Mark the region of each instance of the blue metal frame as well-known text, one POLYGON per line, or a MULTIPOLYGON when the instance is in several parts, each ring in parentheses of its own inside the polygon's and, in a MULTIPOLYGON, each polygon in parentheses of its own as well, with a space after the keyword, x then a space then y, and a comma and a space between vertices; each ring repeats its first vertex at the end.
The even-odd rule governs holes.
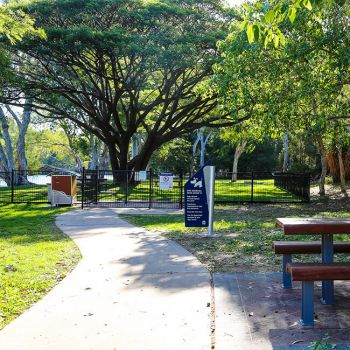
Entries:
MULTIPOLYGON (((325 263, 333 263, 334 257, 333 235, 331 234, 323 234, 322 237, 322 262, 325 263)), ((334 304, 334 281, 327 280, 329 281, 322 281, 322 295, 321 302, 324 304, 329 305, 334 304)))
POLYGON ((282 265, 283 281, 283 288, 287 289, 292 288, 292 281, 291 274, 288 273, 286 269, 288 263, 292 263, 292 255, 290 254, 284 254, 283 257, 282 265))
POLYGON ((301 324, 304 326, 314 326, 314 281, 303 281, 302 284, 302 301, 301 320, 301 324))

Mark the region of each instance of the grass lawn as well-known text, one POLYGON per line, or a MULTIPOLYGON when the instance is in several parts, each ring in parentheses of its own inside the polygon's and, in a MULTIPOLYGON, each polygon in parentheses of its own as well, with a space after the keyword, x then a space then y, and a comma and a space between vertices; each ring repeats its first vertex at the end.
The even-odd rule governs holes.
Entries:
MULTIPOLYGON (((43 203, 48 202, 48 185, 23 185, 21 186, 17 186, 14 188, 13 201, 16 203, 30 203, 28 202, 36 203, 34 202, 43 203)), ((0 187, 0 203, 11 203, 12 198, 11 187, 0 187)))
MULTIPOLYGON (((285 237, 280 229, 275 228, 275 218, 280 217, 350 217, 350 204, 347 199, 333 200, 329 199, 324 201, 320 200, 302 204, 261 204, 226 206, 217 206, 215 213, 215 235, 212 239, 205 236, 205 229, 191 228, 185 228, 183 215, 144 215, 140 216, 134 215, 122 215, 124 219, 135 225, 158 231, 167 237, 176 241, 192 253, 212 271, 220 272, 229 271, 279 271, 282 257, 273 255, 271 246, 273 240, 285 240, 320 239, 320 236, 293 236, 285 237)), ((315 256, 299 257, 295 260, 301 259, 307 261, 319 258, 315 256)), ((343 240, 350 240, 350 236, 340 235, 334 239, 343 240)), ((350 260, 348 256, 340 255, 337 258, 350 260)))
MULTIPOLYGON (((111 180, 107 180, 101 188, 99 195, 100 201, 125 201, 126 197, 131 201, 149 201, 150 186, 149 181, 143 181, 134 186, 130 184, 128 187, 124 184, 116 186, 111 180)), ((252 197, 252 185, 251 180, 239 180, 235 182, 228 180, 217 179, 215 182, 215 200, 218 202, 250 202, 252 197)), ((274 186, 274 179, 268 180, 254 180, 253 193, 253 197, 254 201, 300 201, 295 195, 283 189, 274 186)), ((152 200, 164 200, 179 201, 181 196, 181 192, 178 181, 175 181, 173 190, 160 190, 157 182, 152 185, 152 200)))
POLYGON ((56 209, 42 205, 34 205, 19 204, 15 205, 0 205, 0 330, 43 296, 55 285, 65 277, 74 267, 80 259, 80 253, 76 245, 54 225, 56 215, 68 210, 64 208, 56 209))
MULTIPOLYGON (((110 179, 104 182, 100 187, 100 191, 98 196, 100 202, 110 202, 115 201, 119 202, 130 201, 139 201, 148 202, 150 198, 150 186, 149 181, 142 181, 136 185, 130 184, 127 187, 126 184, 116 184, 110 179)), ((215 183, 215 200, 218 202, 250 202, 252 197, 251 188, 251 180, 239 180, 235 182, 228 180, 217 179, 215 183)), ((300 201, 296 196, 283 189, 274 186, 274 180, 254 180, 253 193, 253 199, 257 202, 262 201, 295 202, 300 201)), ((15 187, 13 199, 15 203, 25 203, 34 202, 45 203, 48 199, 48 189, 47 185, 24 185, 15 187)), ((152 195, 151 197, 153 201, 171 201, 173 202, 180 201, 181 195, 180 182, 175 180, 173 190, 160 190, 158 180, 152 184, 152 195)), ((0 187, 0 203, 11 203, 11 189, 8 187, 0 187)), ((90 192, 95 199, 95 191, 86 190, 85 194, 87 198, 90 192)), ((81 195, 78 193, 79 201, 81 195)))

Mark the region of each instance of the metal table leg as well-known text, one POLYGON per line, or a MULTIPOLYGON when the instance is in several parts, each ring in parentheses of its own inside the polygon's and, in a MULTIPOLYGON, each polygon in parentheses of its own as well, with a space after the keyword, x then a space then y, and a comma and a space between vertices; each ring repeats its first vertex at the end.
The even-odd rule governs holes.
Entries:
MULTIPOLYGON (((333 245, 333 235, 331 234, 323 234, 322 237, 322 262, 325 263, 332 263, 333 261, 334 250, 333 245)), ((328 281, 322 281, 322 297, 321 302, 324 304, 334 304, 334 281, 328 281)))

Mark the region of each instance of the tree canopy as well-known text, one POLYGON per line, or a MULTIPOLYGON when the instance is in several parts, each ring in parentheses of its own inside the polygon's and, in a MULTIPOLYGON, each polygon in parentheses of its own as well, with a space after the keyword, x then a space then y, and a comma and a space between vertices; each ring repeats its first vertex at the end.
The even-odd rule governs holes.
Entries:
POLYGON ((349 19, 347 6, 334 4, 322 13, 315 22, 313 13, 306 9, 301 9, 294 22, 288 21, 281 23, 281 30, 288 35, 285 44, 267 49, 263 41, 249 43, 246 39, 246 34, 240 30, 240 23, 234 22, 231 27, 231 34, 220 44, 223 60, 215 66, 216 75, 213 80, 224 109, 228 109, 249 98, 252 111, 250 123, 254 122, 264 126, 267 134, 274 137, 279 137, 286 132, 303 132, 312 135, 319 148, 325 175, 326 171, 326 163, 325 142, 335 126, 334 120, 345 120, 350 117, 349 113, 350 101, 347 91, 350 83, 350 57, 349 52, 350 36, 349 19))
POLYGON ((229 113, 223 113, 217 108, 216 99, 212 94, 204 96, 196 92, 198 85, 212 75, 212 66, 218 59, 216 42, 226 37, 230 14, 223 9, 219 0, 196 1, 192 0, 160 1, 124 0, 78 0, 52 1, 42 0, 26 5, 21 5, 20 9, 34 18, 38 26, 43 28, 47 34, 47 41, 28 38, 9 48, 17 74, 21 81, 21 85, 13 85, 8 97, 15 105, 23 91, 31 94, 34 110, 41 115, 57 118, 67 118, 98 137, 108 146, 113 169, 133 168, 137 170, 145 168, 153 152, 163 144, 175 138, 205 125, 210 126, 227 125, 233 123, 229 113), (128 159, 130 140, 140 127, 145 131, 147 136, 138 155, 132 159, 128 159))

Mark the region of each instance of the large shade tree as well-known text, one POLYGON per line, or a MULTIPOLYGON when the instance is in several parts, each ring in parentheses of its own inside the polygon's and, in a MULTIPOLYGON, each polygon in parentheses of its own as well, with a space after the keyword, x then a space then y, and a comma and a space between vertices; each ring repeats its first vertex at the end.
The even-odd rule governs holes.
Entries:
MULTIPOLYGON (((325 141, 334 128, 333 120, 345 120, 350 118, 349 111, 350 99, 345 92, 350 83, 349 32, 348 6, 333 4, 327 11, 319 14, 318 21, 314 21, 313 13, 305 9, 301 9, 293 24, 287 21, 283 22, 280 27, 287 35, 284 45, 276 45, 276 48, 266 48, 264 42, 259 41, 249 44, 246 38, 246 33, 240 31, 239 25, 232 24, 232 31, 225 41, 220 44, 223 54, 223 61, 215 67, 216 74, 214 82, 220 97, 226 107, 237 105, 237 99, 242 100, 254 95, 255 110, 250 121, 264 126, 267 132, 271 135, 283 134, 287 131, 295 133, 305 132, 312 136, 318 145, 322 166, 322 173, 320 177, 320 193, 324 195, 324 181, 327 170, 325 141)), ((283 3, 289 4, 288 0, 283 3)))
POLYGON ((9 47, 21 84, 13 87, 8 97, 17 105, 23 90, 31 94, 33 108, 37 113, 49 117, 69 119, 101 140, 107 145, 113 170, 124 169, 145 169, 153 152, 162 145, 184 134, 204 126, 222 126, 237 122, 239 118, 233 121, 230 113, 222 112, 217 106, 215 94, 197 94, 197 86, 212 74, 212 66, 218 58, 216 43, 225 36, 228 23, 231 18, 219 0, 159 0, 155 1, 133 0, 55 0, 51 1, 41 0, 20 8, 31 15, 47 34, 47 40, 27 39, 13 47, 9 47), (130 145, 133 135, 141 130, 146 136, 137 155, 130 160, 130 145))
MULTIPOLYGON (((17 166, 18 170, 15 177, 12 181, 16 184, 22 184, 28 181, 26 175, 23 171, 27 169, 27 161, 25 151, 25 137, 30 122, 31 110, 27 103, 28 101, 24 98, 24 105, 22 117, 8 105, 4 106, 0 105, 0 171, 4 172, 4 180, 9 184, 11 180, 10 171, 17 166), (13 119, 18 127, 18 133, 15 151, 13 145, 14 141, 10 133, 10 115, 13 119), (3 111, 7 110, 7 114, 3 111)), ((43 30, 35 28, 33 19, 22 11, 10 5, 2 5, 0 8, 0 38, 2 43, 7 43, 13 45, 25 36, 40 38, 45 40, 45 34, 43 30)), ((0 97, 1 99, 8 83, 15 81, 15 77, 11 68, 11 60, 4 46, 0 46, 0 97)))

